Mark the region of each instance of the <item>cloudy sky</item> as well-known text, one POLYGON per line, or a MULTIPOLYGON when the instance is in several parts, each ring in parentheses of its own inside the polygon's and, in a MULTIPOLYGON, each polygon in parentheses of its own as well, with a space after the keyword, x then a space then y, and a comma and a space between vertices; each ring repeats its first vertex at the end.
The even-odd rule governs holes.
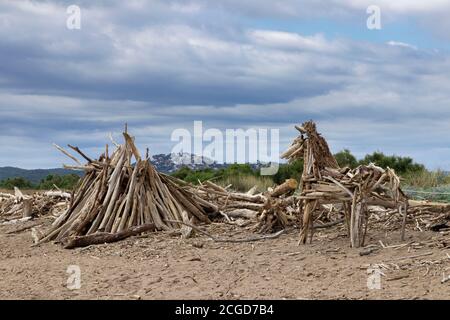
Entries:
POLYGON ((78 145, 94 157, 108 141, 108 133, 113 132, 118 137, 126 121, 141 147, 149 147, 152 154, 169 152, 175 143, 170 141, 172 130, 179 128, 192 129, 194 120, 202 120, 205 128, 280 128, 281 148, 285 148, 296 133, 291 126, 313 118, 335 152, 347 147, 359 157, 376 150, 410 156, 432 168, 450 169, 450 6, 449 0, 246 0, 214 0, 44 1, 0 0, 0 166, 17 166, 27 168, 57 167, 68 160, 51 146, 52 142, 78 145), (69 30, 66 26, 68 5, 78 5, 81 9, 81 30, 69 30), (381 30, 369 30, 366 25, 368 5, 381 7, 381 30))

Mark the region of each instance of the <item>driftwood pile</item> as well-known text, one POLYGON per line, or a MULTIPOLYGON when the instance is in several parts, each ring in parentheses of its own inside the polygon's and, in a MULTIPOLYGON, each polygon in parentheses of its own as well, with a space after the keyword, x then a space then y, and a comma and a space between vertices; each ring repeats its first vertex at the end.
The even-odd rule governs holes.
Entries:
POLYGON ((382 206, 388 208, 394 208, 404 215, 402 236, 404 236, 404 228, 408 206, 407 198, 400 188, 400 180, 393 170, 389 169, 385 170, 372 164, 365 166, 360 166, 356 169, 340 168, 330 151, 326 140, 317 132, 315 123, 311 121, 304 123, 301 127, 295 126, 300 133, 289 148, 281 157, 292 161, 303 158, 304 164, 303 173, 301 178, 300 191, 301 209, 303 213, 302 224, 300 235, 300 242, 305 244, 309 233, 311 242, 314 230, 313 223, 316 211, 322 204, 341 204, 344 210, 352 247, 359 247, 364 245, 370 213, 368 207, 372 205, 382 206))
POLYGON ((296 190, 298 186, 298 182, 294 179, 288 179, 283 183, 267 193, 263 208, 258 212, 258 224, 256 228, 257 232, 262 233, 272 232, 276 230, 283 229, 294 224, 299 223, 300 209, 298 206, 298 199, 293 194, 296 190))
MULTIPOLYGON (((410 229, 422 232, 427 230, 434 231, 439 231, 447 229, 450 229, 450 203, 444 203, 410 200, 408 201, 407 222, 407 227, 410 229)), ((402 227, 403 221, 403 217, 398 214, 398 210, 394 209, 388 209, 378 206, 372 206, 368 208, 371 213, 371 225, 375 226, 379 226, 380 229, 391 230, 396 230, 402 227)))
POLYGON ((215 204, 223 215, 228 218, 239 218, 254 219, 258 222, 254 229, 260 233, 265 233, 286 228, 287 226, 298 222, 299 213, 298 215, 297 199, 292 195, 298 186, 298 182, 294 179, 288 179, 282 184, 263 193, 256 194, 256 187, 252 188, 246 193, 233 192, 210 181, 205 181, 193 191, 206 200, 215 204))
POLYGON ((253 188, 246 193, 242 193, 231 191, 227 188, 225 188, 216 184, 211 181, 205 181, 198 186, 191 186, 191 191, 210 203, 214 203, 221 213, 231 218, 244 218, 251 219, 255 218, 260 209, 263 207, 265 199, 266 199, 264 195, 260 193, 256 194, 256 189, 253 188))
POLYGON ((66 209, 70 200, 70 194, 60 191, 37 192, 31 195, 25 195, 16 187, 14 194, 4 193, 0 193, 0 220, 2 224, 12 224, 19 222, 30 220, 31 218, 50 214, 57 216, 66 209))
POLYGON ((414 221, 416 229, 420 231, 426 230, 439 231, 442 229, 450 229, 450 204, 446 203, 437 203, 420 201, 416 201, 410 200, 409 205, 408 216, 410 216, 410 220, 414 221))
MULTIPOLYGON (((69 248, 97 243, 111 242, 139 233, 156 230, 171 230, 180 228, 181 224, 172 221, 180 221, 193 224, 201 222, 207 223, 211 221, 207 214, 214 214, 217 210, 216 206, 202 199, 188 189, 179 185, 178 180, 157 172, 150 162, 148 155, 143 159, 135 145, 132 137, 126 131, 123 135, 126 142, 122 145, 115 143, 117 149, 109 156, 108 147, 98 160, 92 160, 75 147, 70 147, 89 162, 85 165, 76 167, 84 169, 86 174, 75 193, 69 209, 56 220, 40 241, 40 243, 53 240, 63 243, 69 248)), ((73 159, 77 159, 59 146, 58 148, 73 159)))
MULTIPOLYGON (((118 241, 144 232, 160 230, 179 230, 185 238, 194 230, 199 231, 197 224, 210 222, 212 218, 220 216, 228 219, 245 218, 255 221, 254 230, 259 233, 277 232, 275 238, 289 226, 300 225, 300 242, 305 244, 308 237, 312 240, 314 230, 337 225, 346 222, 352 248, 363 246, 369 224, 391 230, 401 228, 403 238, 407 221, 413 221, 415 229, 439 231, 450 227, 450 204, 431 203, 408 200, 400 187, 400 180, 393 170, 380 168, 373 164, 352 169, 340 168, 330 151, 326 140, 317 132, 315 124, 311 121, 295 128, 301 133, 282 157, 291 161, 303 158, 304 166, 299 185, 295 179, 291 179, 262 193, 257 193, 256 186, 246 193, 235 192, 209 181, 194 186, 170 176, 157 172, 150 162, 148 153, 142 158, 132 138, 126 131, 123 135, 125 143, 120 145, 111 139, 116 148, 110 156, 108 146, 98 160, 91 159, 78 148, 69 146, 88 162, 84 165, 74 156, 59 146, 57 148, 78 164, 64 167, 84 170, 86 174, 72 195, 59 190, 25 195, 16 188, 14 195, 0 192, 0 224, 10 224, 29 220, 36 216, 50 212, 57 218, 46 233, 38 236, 37 243, 52 241, 63 243, 66 248, 71 248, 118 241), (61 214, 56 213, 63 209, 61 214)), ((218 238, 213 238, 217 241, 232 241, 218 238)))

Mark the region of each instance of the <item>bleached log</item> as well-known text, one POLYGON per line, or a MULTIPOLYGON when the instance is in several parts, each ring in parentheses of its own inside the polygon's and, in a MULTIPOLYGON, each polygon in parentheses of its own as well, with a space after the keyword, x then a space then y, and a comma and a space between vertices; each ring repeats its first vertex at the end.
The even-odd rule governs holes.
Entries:
POLYGON ((203 184, 219 192, 225 193, 229 192, 228 191, 220 186, 217 185, 210 181, 207 181, 203 182, 203 184))
POLYGON ((63 244, 65 249, 71 249, 93 245, 108 243, 117 242, 132 236, 138 235, 142 233, 155 230, 155 224, 146 224, 140 226, 134 227, 114 234, 101 232, 85 236, 64 239, 63 244))
POLYGON ((264 204, 262 203, 243 202, 232 202, 228 204, 227 204, 226 208, 233 209, 247 209, 255 211, 257 211, 263 208, 264 204))
POLYGON ((15 195, 14 195, 17 202, 20 202, 26 198, 19 188, 15 187, 14 186, 14 191, 15 195))
MULTIPOLYGON (((192 228, 186 225, 183 225, 180 230, 180 231, 182 235, 182 239, 187 239, 190 237, 191 237, 193 230, 192 228)), ((182 211, 181 215, 182 215, 183 222, 191 224, 194 222, 190 220, 187 212, 186 211, 182 211)))
POLYGON ((256 186, 254 186, 250 189, 248 190, 246 194, 251 196, 256 194, 258 189, 258 186, 254 185, 256 186))
POLYGON ((0 198, 3 198, 10 199, 14 198, 14 195, 7 193, 0 193, 0 198))
POLYGON ((67 192, 59 191, 48 191, 44 193, 44 196, 51 197, 57 197, 67 199, 71 199, 71 194, 67 192))
POLYGON ((293 179, 287 179, 284 183, 276 187, 270 194, 271 197, 278 197, 287 193, 294 191, 298 187, 298 183, 297 180, 293 179))
POLYGON ((258 212, 253 210, 247 209, 237 209, 233 210, 224 212, 230 217, 235 218, 256 219, 258 212))
POLYGON ((33 212, 32 211, 32 201, 29 199, 24 199, 23 202, 23 210, 22 217, 25 218, 31 217, 33 212))

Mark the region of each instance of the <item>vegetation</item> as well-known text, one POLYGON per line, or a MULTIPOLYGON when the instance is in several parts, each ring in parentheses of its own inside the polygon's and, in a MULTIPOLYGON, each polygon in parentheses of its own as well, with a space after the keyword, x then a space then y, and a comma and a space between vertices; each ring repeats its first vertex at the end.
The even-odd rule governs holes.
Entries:
POLYGON ((334 155, 340 167, 347 167, 352 168, 352 169, 357 167, 359 163, 355 156, 347 149, 344 149, 334 155))
POLYGON ((290 164, 281 164, 277 173, 273 176, 273 180, 276 184, 280 184, 282 183, 287 179, 293 178, 297 180, 299 180, 302 172, 303 172, 303 160, 298 160, 290 164))
POLYGON ((425 167, 421 164, 415 163, 412 158, 408 157, 402 157, 394 155, 388 156, 383 153, 378 151, 367 155, 359 161, 356 158, 348 149, 344 149, 334 155, 340 167, 346 167, 355 168, 359 165, 367 165, 372 163, 383 168, 387 168, 388 167, 395 170, 397 174, 402 175, 408 175, 425 172, 426 171, 425 167))
POLYGON ((291 165, 285 164, 281 165, 277 174, 273 176, 261 176, 260 171, 255 169, 250 164, 233 164, 224 169, 215 170, 211 169, 193 170, 187 167, 183 167, 173 174, 172 175, 187 182, 194 184, 208 180, 213 180, 217 183, 224 186, 232 185, 235 190, 240 191, 247 191, 254 186, 257 186, 259 191, 265 191, 267 188, 285 181, 285 179, 293 177, 298 179, 299 173, 302 169, 303 163, 301 160, 291 165))
MULTIPOLYGON (((365 165, 372 163, 384 168, 389 167, 393 169, 401 176, 403 185, 407 192, 416 192, 418 193, 407 193, 414 198, 423 199, 427 194, 420 195, 417 191, 436 192, 432 190, 447 190, 450 194, 450 177, 444 172, 439 170, 434 172, 428 170, 421 164, 414 162, 412 158, 396 156, 397 155, 388 156, 380 152, 375 152, 366 156, 359 161, 347 148, 335 154, 335 158, 341 167, 346 167, 355 168, 359 165, 365 165)), ((231 165, 225 169, 216 170, 210 169, 199 170, 195 171, 186 167, 182 168, 173 174, 175 176, 190 183, 197 184, 206 180, 213 180, 217 183, 226 186, 231 184, 235 190, 242 191, 246 191, 256 185, 259 191, 267 190, 267 188, 276 184, 280 184, 290 178, 294 178, 298 180, 301 175, 303 168, 303 160, 298 160, 291 164, 281 164, 277 173, 273 176, 260 176, 259 170, 255 170, 249 164, 235 164, 231 165)), ((433 195, 425 198, 435 200, 446 200, 450 201, 450 196, 446 195, 438 196, 433 195)))
POLYGON ((0 167, 0 181, 7 180, 5 179, 11 178, 20 177, 31 182, 32 184, 37 185, 44 179, 49 175, 58 175, 62 176, 75 173, 83 177, 84 173, 80 171, 78 172, 71 170, 61 168, 51 169, 34 169, 30 170, 13 167, 0 167))
POLYGON ((46 190, 52 189, 55 185, 56 186, 61 189, 68 190, 70 190, 74 188, 77 184, 80 179, 79 175, 74 174, 71 174, 62 176, 58 175, 49 175, 44 179, 43 179, 37 187, 37 189, 46 190))
POLYGON ((417 173, 425 171, 424 165, 415 163, 412 158, 409 157, 389 156, 384 155, 382 152, 374 152, 373 154, 367 155, 360 162, 360 164, 366 164, 373 163, 381 167, 386 168, 388 167, 395 170, 396 173, 400 175, 411 174, 417 173))
POLYGON ((423 170, 421 171, 408 173, 403 176, 404 182, 406 185, 417 188, 432 188, 437 187, 443 185, 450 184, 450 177, 441 170, 433 171, 423 170))
POLYGON ((0 188, 11 190, 15 187, 17 187, 21 189, 33 189, 33 184, 29 181, 21 177, 16 177, 14 178, 9 178, 4 180, 0 182, 0 188))
POLYGON ((37 184, 34 184, 28 180, 22 177, 10 178, 0 181, 0 188, 11 190, 15 187, 25 190, 33 189, 38 190, 48 190, 52 189, 56 186, 61 189, 70 190, 74 188, 80 179, 78 175, 74 174, 62 175, 53 175, 51 174, 37 184))
MULTIPOLYGON (((359 161, 347 148, 335 154, 335 158, 341 167, 347 166, 353 168, 359 165, 373 163, 384 168, 389 167, 395 170, 401 177, 404 188, 409 195, 418 199, 426 198, 431 200, 450 201, 450 195, 436 195, 428 193, 450 193, 450 176, 441 170, 429 171, 421 164, 416 163, 410 157, 388 156, 380 152, 375 152, 366 156, 359 161)), ((303 160, 298 160, 291 164, 281 164, 277 173, 272 176, 261 176, 260 171, 248 164, 233 164, 224 169, 216 170, 212 169, 194 170, 184 166, 172 175, 193 184, 208 180, 212 180, 221 185, 225 186, 232 185, 234 190, 247 191, 254 186, 261 192, 274 185, 283 183, 286 179, 293 178, 298 180, 303 170, 303 160)), ((38 183, 34 183, 27 179, 19 176, 14 178, 10 178, 0 181, 0 188, 12 190, 15 186, 23 190, 32 189, 48 190, 56 187, 66 190, 74 189, 80 178, 77 174, 49 174, 46 178, 41 179, 38 183)))
POLYGON ((185 181, 196 185, 197 184, 204 181, 208 180, 215 179, 220 176, 220 170, 207 169, 197 170, 195 171, 187 167, 183 167, 171 175, 175 177, 185 181))
POLYGON ((220 185, 225 186, 231 185, 234 190, 242 192, 246 192, 255 186, 257 187, 257 192, 264 192, 270 187, 274 186, 274 182, 271 177, 267 176, 243 175, 236 176, 230 176, 220 180, 218 182, 220 185))

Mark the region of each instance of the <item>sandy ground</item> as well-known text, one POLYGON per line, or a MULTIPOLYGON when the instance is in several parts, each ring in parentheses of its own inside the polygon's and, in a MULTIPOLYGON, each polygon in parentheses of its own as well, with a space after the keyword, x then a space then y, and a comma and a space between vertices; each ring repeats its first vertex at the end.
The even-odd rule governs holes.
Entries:
MULTIPOLYGON (((345 231, 340 227, 321 231, 315 235, 313 245, 297 246, 298 233, 294 230, 275 239, 251 243, 217 243, 201 235, 182 241, 178 235, 158 233, 128 239, 118 243, 73 250, 65 250, 56 244, 48 243, 38 247, 30 247, 32 240, 29 230, 15 234, 6 234, 20 226, 0 226, 0 299, 450 299, 450 282, 440 283, 444 276, 450 276, 450 232, 408 232, 405 247, 381 249, 366 256, 360 256, 361 249, 350 249, 345 231), (81 271, 81 289, 69 290, 67 286, 68 275, 67 270, 70 265, 78 265, 81 271), (368 289, 368 268, 370 264, 381 264, 380 289, 368 289)), ((222 236, 247 237, 251 234, 250 230, 233 225, 213 224, 205 228, 211 233, 222 236)), ((370 231, 368 244, 381 246, 379 240, 385 245, 401 244, 398 230, 389 234, 370 231)), ((48 225, 50 218, 40 218, 44 225, 48 225)))

